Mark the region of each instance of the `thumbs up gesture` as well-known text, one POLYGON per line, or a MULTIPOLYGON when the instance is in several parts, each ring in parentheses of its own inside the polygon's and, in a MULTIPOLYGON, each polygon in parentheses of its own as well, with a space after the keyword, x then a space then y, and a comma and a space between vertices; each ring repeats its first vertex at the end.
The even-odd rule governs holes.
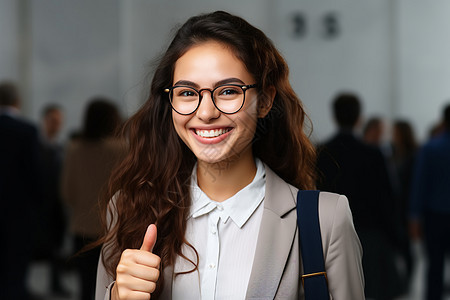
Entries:
POLYGON ((140 249, 126 249, 122 254, 118 265, 116 269, 116 281, 111 292, 111 299, 116 300, 132 299, 135 300, 151 298, 151 293, 154 292, 159 275, 160 257, 152 253, 152 251, 157 239, 157 227, 152 223, 147 229, 140 249))

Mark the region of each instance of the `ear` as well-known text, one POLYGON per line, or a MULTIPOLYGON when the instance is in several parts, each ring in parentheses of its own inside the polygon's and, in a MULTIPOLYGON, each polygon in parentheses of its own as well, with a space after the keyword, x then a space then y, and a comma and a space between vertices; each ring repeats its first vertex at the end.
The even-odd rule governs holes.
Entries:
POLYGON ((274 86, 271 86, 266 89, 258 100, 259 100, 258 107, 258 118, 263 118, 268 114, 272 107, 274 99, 276 94, 276 90, 274 86))

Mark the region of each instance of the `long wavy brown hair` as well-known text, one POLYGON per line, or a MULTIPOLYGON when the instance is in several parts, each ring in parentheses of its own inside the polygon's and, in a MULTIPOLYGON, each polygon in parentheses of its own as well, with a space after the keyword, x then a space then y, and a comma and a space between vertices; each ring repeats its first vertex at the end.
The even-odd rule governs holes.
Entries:
MULTIPOLYGON (((126 122, 123 132, 130 144, 128 155, 112 175, 107 192, 103 199, 104 215, 113 216, 105 222, 105 234, 99 242, 104 244, 103 251, 103 263, 110 274, 115 278, 115 271, 122 251, 128 248, 140 248, 148 224, 155 223, 158 229, 158 238, 153 252, 161 257, 161 271, 168 266, 173 266, 177 256, 184 257, 181 250, 183 244, 189 245, 185 238, 186 223, 191 203, 189 182, 196 158, 178 136, 173 126, 171 109, 168 97, 164 90, 172 85, 175 62, 194 45, 213 40, 227 45, 244 64, 255 79, 258 86, 258 106, 263 107, 272 106, 266 117, 258 120, 257 128, 252 144, 254 155, 265 163, 285 181, 301 189, 314 189, 315 175, 315 150, 304 130, 304 125, 307 118, 301 102, 293 90, 288 79, 288 66, 273 44, 262 31, 254 27, 241 18, 221 11, 212 13, 192 17, 179 29, 156 69, 152 81, 148 99, 138 112, 126 122), (273 102, 268 91, 274 87, 277 91, 273 102)), ((172 279, 161 276, 157 284, 157 289, 152 297, 156 299, 161 292, 163 281, 172 279)), ((195 270, 197 262, 192 262, 195 270)))

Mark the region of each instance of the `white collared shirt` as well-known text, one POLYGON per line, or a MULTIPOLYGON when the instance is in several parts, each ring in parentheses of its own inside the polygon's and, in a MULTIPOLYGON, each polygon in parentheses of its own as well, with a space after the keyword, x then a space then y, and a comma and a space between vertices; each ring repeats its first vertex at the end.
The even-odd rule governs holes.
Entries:
MULTIPOLYGON (((198 186, 196 176, 196 168, 194 168, 191 184, 192 205, 185 235, 186 239, 197 251, 199 256, 198 271, 176 276, 173 282, 172 293, 173 299, 244 299, 246 293, 254 258, 259 229, 263 212, 263 203, 265 192, 265 169, 263 163, 256 158, 257 172, 252 182, 230 198, 222 202, 216 202, 210 199, 198 186)), ((194 265, 183 258, 177 257, 174 268, 175 273, 192 270, 194 265)), ((195 262, 197 257, 189 246, 183 245, 183 253, 190 259, 195 262)))

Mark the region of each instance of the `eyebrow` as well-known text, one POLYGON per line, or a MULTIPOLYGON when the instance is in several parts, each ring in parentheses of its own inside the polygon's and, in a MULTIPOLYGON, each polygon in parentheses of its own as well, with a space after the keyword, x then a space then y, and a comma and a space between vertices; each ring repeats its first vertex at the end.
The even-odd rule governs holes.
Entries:
MULTIPOLYGON (((238 78, 233 77, 231 78, 227 78, 219 81, 215 83, 214 84, 213 86, 215 87, 220 85, 232 83, 236 83, 245 84, 242 80, 238 78)), ((176 86, 181 85, 190 86, 198 89, 200 87, 197 83, 187 80, 179 80, 173 85, 176 86)))

